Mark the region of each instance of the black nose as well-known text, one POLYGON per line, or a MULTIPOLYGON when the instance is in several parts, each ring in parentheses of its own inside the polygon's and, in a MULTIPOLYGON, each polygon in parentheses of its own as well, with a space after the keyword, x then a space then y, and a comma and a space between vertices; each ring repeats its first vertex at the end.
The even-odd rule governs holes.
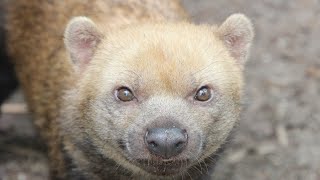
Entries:
POLYGON ((188 136, 186 130, 185 130, 178 128, 154 128, 147 130, 147 131, 145 135, 145 142, 148 149, 151 153, 161 156, 163 158, 168 159, 181 153, 185 148, 188 140, 188 136))

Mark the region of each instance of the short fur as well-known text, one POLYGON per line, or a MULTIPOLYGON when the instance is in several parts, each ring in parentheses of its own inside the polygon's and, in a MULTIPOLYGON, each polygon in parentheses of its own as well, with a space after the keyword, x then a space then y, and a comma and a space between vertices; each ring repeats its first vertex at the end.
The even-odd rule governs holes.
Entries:
POLYGON ((9 5, 9 14, 7 19, 9 52, 14 59, 15 67, 37 126, 49 149, 51 176, 56 179, 115 179, 128 178, 137 179, 198 178, 209 178, 212 174, 204 167, 214 164, 211 160, 229 135, 239 117, 241 93, 243 85, 242 69, 253 37, 252 25, 245 16, 238 14, 230 16, 221 26, 197 25, 188 22, 186 14, 177 1, 169 0, 158 1, 148 0, 133 0, 129 1, 115 0, 82 0, 55 1, 33 0, 29 1, 17 0, 9 5), (187 130, 189 138, 187 149, 168 163, 149 153, 141 139, 148 128, 167 125, 174 123, 187 130), (137 98, 130 102, 121 102, 115 96, 116 89, 123 86, 129 87, 137 98), (212 90, 212 98, 206 102, 198 102, 192 97, 201 86, 209 86, 212 90), (176 167, 177 171, 170 171, 165 168, 176 167))

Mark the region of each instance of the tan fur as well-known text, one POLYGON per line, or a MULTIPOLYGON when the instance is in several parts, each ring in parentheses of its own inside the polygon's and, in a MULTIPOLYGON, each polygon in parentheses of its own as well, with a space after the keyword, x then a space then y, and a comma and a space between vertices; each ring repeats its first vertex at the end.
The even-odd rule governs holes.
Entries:
MULTIPOLYGON (((64 150, 70 155, 78 169, 89 179, 102 179, 98 172, 112 167, 102 167, 98 162, 94 163, 87 151, 84 140, 95 147, 98 152, 112 160, 128 171, 130 175, 109 176, 115 178, 130 177, 138 179, 142 176, 150 178, 156 177, 129 160, 131 156, 122 152, 116 141, 119 137, 131 138, 130 132, 144 133, 142 128, 148 119, 153 122, 155 117, 161 118, 162 114, 174 118, 190 129, 190 135, 201 132, 210 146, 206 150, 197 149, 197 143, 190 141, 189 153, 199 154, 198 161, 204 160, 218 149, 224 142, 238 118, 240 98, 243 85, 242 70, 253 35, 251 24, 243 15, 237 15, 221 26, 195 25, 187 22, 186 15, 178 1, 168 0, 159 1, 145 0, 132 0, 128 1, 116 0, 90 0, 46 1, 34 0, 28 1, 18 0, 9 4, 9 12, 7 21, 9 51, 14 60, 17 73, 25 93, 30 109, 34 116, 34 121, 41 135, 47 142, 53 178, 66 178, 69 170, 64 157, 64 150), (67 49, 63 43, 63 35, 68 22, 73 16, 85 16, 90 18, 100 34, 98 44, 93 46, 90 62, 81 66, 79 70, 69 57, 69 38, 67 31, 65 39, 67 49), (138 98, 137 102, 120 105, 114 98, 114 89, 119 86, 129 86, 138 98), (208 84, 213 90, 215 99, 205 104, 193 101, 192 97, 197 89, 208 84), (237 28, 236 36, 232 36, 237 28)), ((140 156, 133 148, 131 153, 140 156)), ((149 154, 142 149, 140 154, 149 154)), ((183 156, 190 156, 186 152, 183 156)))

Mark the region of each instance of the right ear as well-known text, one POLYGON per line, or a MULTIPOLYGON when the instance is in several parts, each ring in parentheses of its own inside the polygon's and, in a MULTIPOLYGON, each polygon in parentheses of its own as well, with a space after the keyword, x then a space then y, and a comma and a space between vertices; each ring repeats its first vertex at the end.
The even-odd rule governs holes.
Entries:
POLYGON ((253 26, 251 22, 245 15, 241 14, 234 14, 230 16, 225 20, 225 21, 219 28, 219 36, 229 50, 230 53, 241 66, 243 66, 247 58, 251 44, 252 40, 253 40, 254 34, 253 26))
POLYGON ((92 59, 94 53, 96 49, 102 38, 102 34, 98 30, 96 26, 93 21, 88 18, 84 17, 76 17, 69 21, 64 34, 64 42, 67 50, 73 62, 81 71, 85 69, 92 59))

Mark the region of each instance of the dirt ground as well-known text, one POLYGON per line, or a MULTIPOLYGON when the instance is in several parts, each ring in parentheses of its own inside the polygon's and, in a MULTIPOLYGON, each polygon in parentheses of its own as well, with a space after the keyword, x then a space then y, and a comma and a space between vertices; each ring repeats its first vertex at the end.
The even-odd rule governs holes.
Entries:
MULTIPOLYGON (((272 180, 320 180, 320 31, 320 0, 267 0, 263 1, 247 0, 183 0, 183 3, 192 16, 193 20, 198 23, 214 23, 221 22, 229 15, 236 12, 244 13, 252 19, 255 27, 256 35, 251 57, 246 66, 246 77, 247 83, 244 101, 244 111, 234 139, 226 153, 221 158, 216 169, 214 180, 272 180)), ((0 120, 0 179, 16 179, 20 180, 29 179, 48 179, 47 161, 43 154, 44 151, 30 122, 30 115, 23 113, 24 106, 15 103, 22 102, 22 94, 18 92, 2 109, 6 110, 0 120)))

